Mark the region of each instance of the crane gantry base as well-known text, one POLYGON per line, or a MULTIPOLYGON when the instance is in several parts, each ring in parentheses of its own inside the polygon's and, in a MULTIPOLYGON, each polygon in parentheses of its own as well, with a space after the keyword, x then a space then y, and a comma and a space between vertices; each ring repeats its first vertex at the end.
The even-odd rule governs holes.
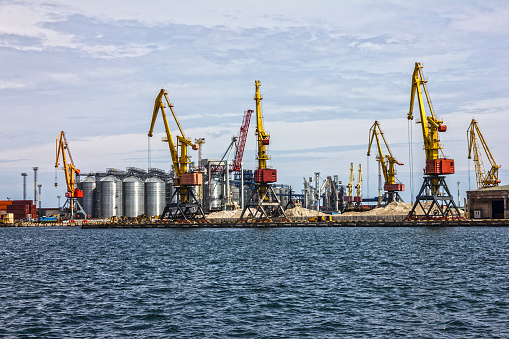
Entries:
POLYGON ((177 220, 182 219, 186 220, 193 219, 205 219, 205 215, 201 204, 193 193, 192 189, 188 188, 182 197, 180 193, 180 189, 176 187, 169 201, 166 205, 161 215, 161 219, 168 219, 177 220))
POLYGON ((441 218, 461 218, 461 215, 448 188, 445 180, 445 176, 433 175, 426 175, 420 190, 416 197, 416 201, 406 219, 418 218, 416 219, 441 218), (421 207, 424 214, 417 215, 416 212, 417 205, 421 207), (431 205, 424 205, 423 202, 431 202, 431 205))
POLYGON ((261 218, 282 217, 286 218, 285 213, 280 201, 271 185, 263 184, 256 184, 255 188, 252 193, 250 197, 246 203, 242 212, 240 218, 242 220, 247 210, 250 218, 261 218), (255 212, 253 213, 252 209, 255 209, 255 212))
POLYGON ((64 216, 65 219, 74 219, 75 216, 81 215, 82 218, 86 219, 87 215, 85 211, 81 205, 76 198, 68 198, 60 210, 60 214, 64 216))

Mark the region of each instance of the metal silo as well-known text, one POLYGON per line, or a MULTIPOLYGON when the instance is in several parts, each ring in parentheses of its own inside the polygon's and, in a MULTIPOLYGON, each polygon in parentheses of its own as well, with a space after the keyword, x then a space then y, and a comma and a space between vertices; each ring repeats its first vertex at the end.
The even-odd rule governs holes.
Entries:
POLYGON ((81 204, 87 215, 87 217, 96 217, 94 209, 94 194, 97 186, 96 182, 96 178, 92 176, 87 176, 85 179, 78 183, 79 188, 83 191, 83 198, 79 199, 81 204))
POLYGON ((282 206, 283 206, 284 209, 288 203, 289 199, 288 194, 288 189, 287 189, 283 187, 279 189, 279 194, 280 194, 279 198, 282 206))
POLYGON ((231 195, 232 202, 240 206, 240 188, 239 188, 235 186, 232 186, 230 187, 231 195))
POLYGON ((220 183, 216 180, 212 179, 209 184, 208 180, 203 186, 204 192, 204 200, 206 200, 205 206, 207 206, 209 210, 217 210, 221 209, 221 194, 222 188, 220 183))
POLYGON ((164 181, 159 179, 155 177, 150 177, 145 182, 145 213, 148 217, 152 217, 161 215, 163 211, 165 206, 166 192, 166 185, 164 181))
POLYGON ((123 179, 123 198, 124 204, 123 215, 127 217, 136 217, 145 214, 144 191, 144 183, 139 179, 133 176, 123 179))
POLYGON ((115 177, 116 181, 116 195, 115 199, 116 203, 116 215, 119 216, 123 216, 125 215, 123 209, 123 189, 122 180, 117 177, 115 177))
POLYGON ((101 193, 100 201, 101 205, 99 217, 104 218, 109 218, 113 216, 117 216, 117 183, 118 179, 113 176, 105 176, 100 182, 101 189, 100 195, 101 193))

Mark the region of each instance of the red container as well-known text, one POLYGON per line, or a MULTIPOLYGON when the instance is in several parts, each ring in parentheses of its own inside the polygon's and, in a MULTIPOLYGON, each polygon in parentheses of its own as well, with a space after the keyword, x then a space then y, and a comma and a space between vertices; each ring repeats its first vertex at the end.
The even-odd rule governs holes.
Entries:
POLYGON ((32 205, 33 203, 33 201, 31 200, 14 200, 12 204, 13 205, 32 205))
POLYGON ((344 201, 347 202, 353 202, 354 200, 353 198, 355 197, 351 196, 344 196, 344 201))
POLYGON ((269 168, 264 169, 254 170, 254 181, 257 183, 269 183, 276 182, 277 180, 277 170, 275 169, 267 169, 269 168))
POLYGON ((448 159, 442 158, 440 159, 430 160, 426 162, 426 170, 425 174, 433 174, 437 175, 448 174, 453 174, 455 173, 454 164, 454 160, 452 159, 448 159))
POLYGON ((405 189, 404 184, 384 184, 384 190, 389 192, 400 191, 404 191, 405 189))
POLYGON ((447 128, 447 126, 445 125, 439 125, 438 128, 438 132, 446 132, 447 128))
POLYGON ((195 172, 193 173, 185 173, 181 175, 181 185, 192 186, 199 186, 203 184, 203 177, 202 173, 195 172))
POLYGON ((354 198, 353 196, 354 202, 361 202, 362 201, 362 197, 359 197, 355 196, 354 198))

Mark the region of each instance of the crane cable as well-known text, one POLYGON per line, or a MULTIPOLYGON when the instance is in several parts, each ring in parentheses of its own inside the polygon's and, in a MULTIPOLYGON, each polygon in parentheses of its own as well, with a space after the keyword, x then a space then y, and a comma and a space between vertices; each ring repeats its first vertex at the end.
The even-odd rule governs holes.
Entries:
POLYGON ((367 162, 366 160, 367 165, 366 168, 367 166, 367 193, 366 191, 367 195, 367 198, 370 198, 369 189, 369 179, 370 175, 369 164, 369 156, 367 156, 367 162))
POLYGON ((409 159, 410 171, 409 175, 410 179, 410 185, 411 203, 415 202, 414 201, 413 172, 414 172, 413 159, 413 152, 412 148, 413 144, 413 132, 411 126, 411 120, 407 120, 407 132, 408 136, 409 152, 409 159))
POLYGON ((148 137, 148 166, 147 171, 149 171, 151 167, 151 150, 150 139, 152 138, 148 137))

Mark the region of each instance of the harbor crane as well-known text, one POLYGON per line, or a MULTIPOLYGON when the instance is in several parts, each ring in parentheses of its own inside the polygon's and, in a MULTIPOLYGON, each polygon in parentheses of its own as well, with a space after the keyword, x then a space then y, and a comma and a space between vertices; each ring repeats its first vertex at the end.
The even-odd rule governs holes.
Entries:
POLYGON ((410 108, 407 117, 408 120, 413 120, 413 110, 416 95, 420 113, 420 119, 415 122, 421 124, 426 158, 426 165, 424 171, 424 180, 415 202, 407 218, 421 218, 426 219, 436 217, 446 218, 451 217, 460 217, 460 213, 448 188, 445 179, 445 175, 453 174, 455 170, 454 165, 454 160, 445 157, 442 150, 444 146, 440 145, 438 132, 446 132, 447 128, 442 119, 436 117, 433 108, 426 85, 427 81, 424 77, 422 70, 423 66, 418 62, 416 62, 412 77, 410 108), (416 209, 419 205, 425 214, 417 216, 416 209), (424 98, 426 100, 429 110, 429 115, 425 112, 424 98), (431 202, 430 204, 422 204, 426 201, 431 202))
POLYGON ((245 205, 240 218, 242 219, 247 210, 250 217, 255 218, 286 217, 285 213, 280 201, 275 192, 271 184, 277 181, 277 173, 276 169, 268 168, 267 162, 270 158, 267 152, 267 146, 269 145, 270 135, 264 130, 263 123, 263 119, 261 106, 262 96, 259 89, 261 85, 259 81, 255 81, 255 94, 254 99, 256 103, 256 117, 257 125, 256 129, 257 143, 257 160, 258 164, 257 168, 254 172, 255 187, 249 199, 245 205))
POLYGON ((380 123, 376 120, 369 131, 369 142, 367 156, 370 156, 371 148, 374 141, 376 140, 376 143, 378 152, 376 158, 380 166, 381 166, 384 178, 384 197, 382 197, 379 190, 379 204, 385 200, 388 204, 394 201, 403 202, 403 200, 398 192, 400 191, 404 191, 404 184, 399 183, 401 182, 396 183, 396 172, 395 165, 403 165, 403 163, 397 161, 392 154, 383 132, 380 127, 380 123), (384 156, 381 145, 380 138, 381 138, 387 150, 388 154, 384 156))
POLYGON ((353 195, 354 181, 354 165, 355 164, 351 163, 349 181, 347 185, 347 194, 348 195, 344 196, 344 201, 346 202, 345 211, 349 211, 354 209, 354 199, 353 195))
POLYGON ((475 168, 477 188, 497 187, 501 181, 498 178, 498 170, 502 167, 496 163, 494 158, 479 128, 475 119, 472 119, 470 126, 467 130, 468 152, 468 159, 472 159, 472 154, 475 168), (489 161, 491 166, 490 170, 486 172, 482 156, 480 152, 477 138, 479 140, 489 161))
POLYGON ((175 175, 173 185, 174 191, 171 197, 167 202, 162 214, 160 218, 167 219, 194 219, 205 218, 202 206, 193 192, 194 187, 203 185, 203 173, 196 171, 190 171, 189 166, 191 163, 188 154, 188 147, 191 146, 193 150, 199 150, 199 145, 193 144, 191 140, 186 137, 183 131, 173 108, 174 106, 168 98, 168 92, 162 88, 155 100, 151 124, 148 137, 152 137, 155 124, 159 111, 161 111, 166 134, 166 138, 162 140, 168 142, 175 175), (177 135, 175 144, 168 122, 166 114, 164 101, 166 102, 180 131, 180 135, 177 135))
POLYGON ((362 166, 363 165, 359 164, 358 174, 358 178, 357 182, 355 186, 356 192, 356 196, 354 197, 355 209, 360 210, 362 210, 363 209, 362 204, 361 187, 362 181, 362 166))
MULTIPOLYGON (((59 162, 61 157, 63 165, 62 170, 64 170, 67 192, 66 190, 65 196, 67 199, 62 208, 61 211, 64 215, 70 215, 70 219, 74 219, 74 215, 85 218, 88 216, 79 202, 77 198, 83 198, 83 192, 78 187, 76 180, 76 176, 80 174, 80 170, 75 167, 68 143, 65 136, 65 132, 62 130, 56 140, 56 154, 55 169, 59 168, 60 163, 59 162)), ((55 179, 55 188, 58 184, 55 179)))

